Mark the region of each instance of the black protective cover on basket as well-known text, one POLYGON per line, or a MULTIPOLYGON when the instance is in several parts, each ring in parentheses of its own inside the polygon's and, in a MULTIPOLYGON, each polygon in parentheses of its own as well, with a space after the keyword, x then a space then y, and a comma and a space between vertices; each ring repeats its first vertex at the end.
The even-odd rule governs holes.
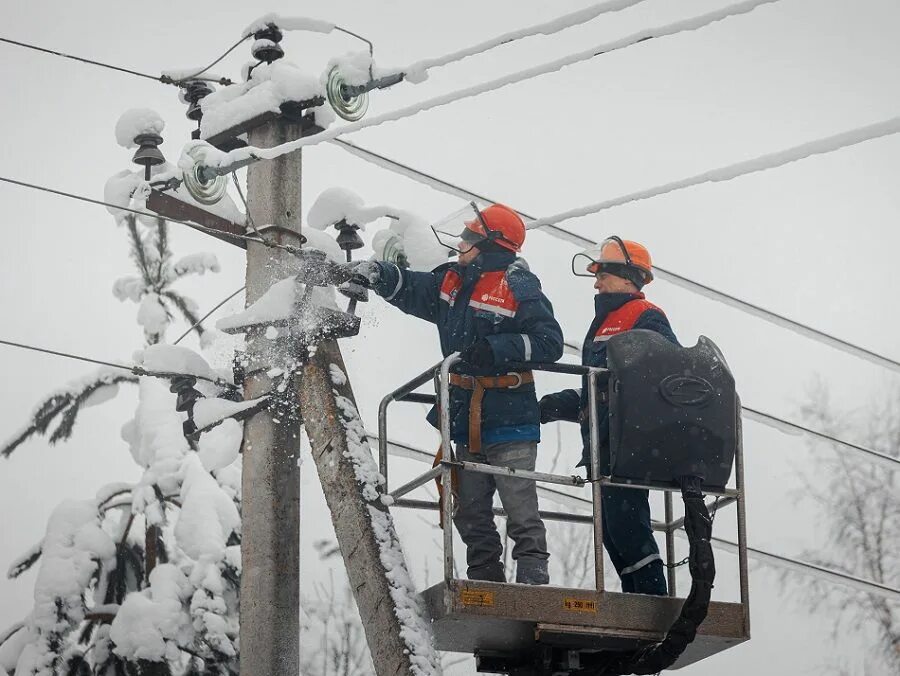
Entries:
POLYGON ((607 347, 607 361, 611 375, 609 385, 610 435, 610 468, 613 479, 660 485, 679 486, 679 477, 689 475, 701 477, 704 489, 724 489, 731 473, 737 441, 738 427, 736 417, 739 413, 734 378, 718 347, 708 338, 701 336, 695 346, 686 348, 671 343, 658 333, 644 330, 632 330, 610 338, 607 347))

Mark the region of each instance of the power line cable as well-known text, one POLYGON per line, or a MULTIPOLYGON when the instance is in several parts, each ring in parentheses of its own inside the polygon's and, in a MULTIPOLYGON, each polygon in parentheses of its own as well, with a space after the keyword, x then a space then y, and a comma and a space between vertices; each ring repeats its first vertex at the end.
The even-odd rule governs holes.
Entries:
POLYGON ((868 141, 895 134, 900 132, 900 116, 888 119, 804 143, 779 151, 713 169, 682 179, 585 206, 569 210, 533 221, 527 225, 530 230, 593 214, 629 203, 643 200, 706 183, 726 181, 749 174, 779 167, 817 155, 829 153, 868 141))
POLYGON ((4 37, 0 37, 1 42, 67 59, 116 71, 167 84, 179 85, 187 80, 196 79, 218 83, 224 85, 233 84, 229 78, 205 78, 200 76, 221 60, 241 43, 236 44, 210 65, 187 78, 175 79, 164 74, 160 75, 152 75, 121 66, 73 55, 32 44, 4 37))
POLYGON ((424 73, 431 69, 448 65, 522 39, 539 35, 549 36, 569 28, 589 22, 603 14, 619 11, 639 4, 645 0, 612 0, 608 2, 599 3, 544 22, 499 35, 466 48, 440 56, 421 60, 399 70, 405 75, 407 80, 414 83, 424 79, 424 73))
MULTIPOLYGON (((763 563, 805 574, 821 577, 831 582, 869 593, 876 593, 892 600, 900 600, 900 590, 876 581, 866 579, 795 558, 774 553, 754 547, 747 546, 748 558, 757 560, 763 563)), ((427 463, 433 462, 433 453, 404 442, 388 439, 388 448, 392 454, 427 463)), ((561 500, 567 505, 576 505, 585 510, 591 510, 591 501, 576 495, 571 495, 558 491, 554 491, 563 495, 555 496, 549 493, 542 493, 543 497, 553 501, 561 500)), ((711 540, 719 547, 732 553, 738 554, 738 546, 735 542, 715 536, 711 540)), ((367 438, 371 441, 377 443, 378 435, 367 432, 367 438)))
MULTIPOLYGON (((789 318, 654 264, 654 272, 656 277, 708 298, 714 300, 783 328, 787 328, 800 335, 896 372, 900 372, 900 362, 789 318)), ((432 188, 463 199, 486 203, 497 203, 492 198, 460 186, 343 139, 334 139, 334 143, 354 156, 432 188)), ((583 248, 590 248, 598 245, 597 241, 549 223, 541 228, 547 234, 583 248)), ((517 210, 520 216, 529 221, 538 221, 536 216, 517 210)))
MULTIPOLYGON (((646 0, 610 0, 556 18, 549 21, 513 31, 490 39, 464 49, 455 51, 442 56, 421 60, 401 69, 410 81, 416 81, 412 73, 423 73, 433 68, 444 66, 487 51, 494 48, 536 35, 551 35, 566 29, 588 22, 601 15, 625 9, 645 1, 646 0)), ((133 70, 128 68, 73 55, 17 40, 0 37, 0 41, 24 48, 161 82, 167 84, 179 85, 187 81, 200 79, 226 85, 234 83, 228 78, 205 78, 201 76, 219 63, 253 34, 248 34, 242 37, 227 50, 207 66, 189 75, 176 78, 172 75, 164 73, 157 76, 133 70)), ((367 43, 372 49, 372 43, 361 35, 337 25, 333 25, 333 29, 343 32, 367 43)))
MULTIPOLYGON (((245 41, 247 40, 249 36, 241 38, 230 47, 221 55, 204 68, 191 75, 176 79, 173 83, 179 85, 187 81, 199 79, 204 79, 217 82, 223 85, 229 85, 234 83, 228 78, 213 79, 200 77, 220 62, 245 41)), ((165 74, 161 77, 167 77, 165 74)))
POLYGON ((202 375, 183 373, 150 370, 138 365, 124 365, 65 352, 58 351, 17 342, 0 339, 0 344, 37 352, 58 356, 70 359, 129 371, 136 375, 171 379, 175 377, 190 376, 202 380, 230 389, 235 389, 235 385, 220 378, 210 378, 202 375))
POLYGON ((696 30, 731 17, 749 13, 761 5, 772 4, 782 0, 745 0, 708 13, 655 28, 647 29, 612 42, 602 44, 592 48, 493 80, 442 95, 387 113, 337 127, 269 148, 243 147, 225 154, 212 169, 221 176, 238 168, 262 160, 270 160, 305 147, 332 140, 340 136, 401 119, 466 98, 475 96, 542 75, 557 71, 567 66, 653 39, 696 30))
POLYGON ((173 342, 172 345, 177 345, 195 329, 202 324, 205 320, 226 303, 246 289, 246 286, 242 286, 217 304, 173 342))
POLYGON ((821 440, 836 444, 856 452, 866 455, 868 459, 883 464, 889 471, 896 471, 900 465, 900 459, 891 456, 868 447, 853 443, 824 432, 816 430, 794 422, 769 414, 747 406, 742 406, 742 411, 748 419, 761 423, 788 434, 803 433, 811 435, 821 440))

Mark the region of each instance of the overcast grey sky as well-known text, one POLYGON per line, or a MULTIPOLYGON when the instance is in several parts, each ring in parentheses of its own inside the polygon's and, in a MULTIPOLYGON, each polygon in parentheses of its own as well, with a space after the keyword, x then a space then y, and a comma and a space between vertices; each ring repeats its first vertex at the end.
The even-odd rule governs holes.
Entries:
MULTIPOLYGON (((900 5, 896 0, 786 0, 700 31, 653 41, 542 77, 351 136, 353 141, 539 216, 587 204, 899 114, 900 5)), ((899 138, 895 136, 723 184, 698 187, 565 224, 597 240, 612 233, 647 243, 659 265, 899 360, 893 293, 900 285, 895 259, 900 241, 899 138)), ((581 2, 329 2, 207 3, 32 0, 0 7, 1 35, 150 72, 204 64, 236 40, 244 26, 263 12, 309 15, 339 23, 374 40, 379 65, 398 65, 443 53, 589 4, 581 2)), ((103 209, 0 184, 5 239, 0 270, 0 337, 103 358, 125 359, 143 343, 133 307, 111 296, 113 279, 131 272, 125 239, 103 209)), ((124 109, 156 108, 167 121, 163 151, 174 162, 191 129, 173 88, 0 44, 2 150, 0 174, 100 198, 106 178, 129 165, 131 153, 115 145, 113 126, 124 109)), ((649 298, 666 309, 683 343, 706 333, 719 343, 734 368, 744 403, 794 419, 811 380, 819 375, 845 409, 860 408, 899 381, 894 374, 660 281, 647 288, 649 298)), ((41 440, 30 442, 0 464, 0 566, 40 539, 49 512, 61 499, 90 497, 106 481, 137 479, 138 471, 117 433, 135 406, 132 391, 115 401, 86 411, 71 443, 53 448, 41 440)), ((838 658, 858 673, 870 636, 849 636, 838 645, 828 636, 829 617, 814 617, 774 587, 775 576, 760 568, 753 573, 753 641, 692 669, 688 673, 805 673, 838 658)), ((651 1, 553 37, 530 39, 434 72, 426 83, 373 94, 370 116, 660 24, 726 5, 725 0, 651 1)), ((817 543, 813 508, 788 496, 810 461, 802 441, 749 423, 746 428, 751 543, 790 555, 817 543)), ((364 335, 343 345, 363 416, 370 425, 385 389, 412 376, 440 357, 434 331, 375 301, 365 308, 364 335)), ((460 201, 370 166, 327 144, 304 151, 304 209, 325 188, 341 184, 375 203, 394 204, 432 218, 458 208, 460 201)), ((46 393, 91 370, 87 365, 0 347, 0 364, 7 384, 0 393, 0 436, 12 434, 46 393)), ((524 254, 541 278, 569 338, 579 341, 591 317, 591 285, 568 274, 574 247, 534 232, 524 254)), ((243 284, 243 256, 239 249, 175 227, 176 254, 213 250, 222 261, 222 273, 189 281, 182 287, 206 309, 243 284)), ((358 47, 345 36, 289 34, 284 43, 289 58, 318 75, 330 56, 358 47)), ((0 580, 0 624, 7 626, 29 610, 34 572, 15 582, 0 580)), ((304 585, 323 573, 310 543, 329 534, 322 518, 309 518, 304 533, 304 585)), ((414 408, 398 415, 397 436, 431 449, 436 444, 414 408)), ((325 509, 310 463, 303 470, 305 516, 325 509)), ((424 560, 436 572, 438 552, 407 545, 409 559, 424 584, 424 560)), ((723 554, 718 594, 734 593, 734 562, 723 554)), ((242 47, 220 69, 235 78, 249 53, 242 47)), ((575 430, 565 430, 567 459, 577 458, 575 430)), ((733 515, 715 521, 718 533, 731 534, 733 515)), ((424 528, 416 515, 402 514, 401 527, 424 528)), ((211 357, 227 364, 228 345, 222 344, 211 357)), ((564 383, 545 379, 542 390, 564 383)))

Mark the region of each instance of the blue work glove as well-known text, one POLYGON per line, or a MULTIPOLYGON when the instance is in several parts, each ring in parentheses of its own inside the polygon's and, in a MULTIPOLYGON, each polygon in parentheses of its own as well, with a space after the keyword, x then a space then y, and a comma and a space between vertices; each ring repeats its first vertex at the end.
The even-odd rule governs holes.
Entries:
POLYGON ((339 269, 348 282, 356 283, 366 288, 372 288, 380 281, 381 275, 381 267, 378 262, 369 260, 361 260, 344 263, 339 265, 339 269))
POLYGON ((460 352, 460 358, 465 362, 474 367, 484 369, 495 365, 494 355, 491 347, 487 340, 482 339, 460 352))
POLYGON ((550 395, 546 395, 539 400, 540 423, 543 424, 560 420, 560 414, 559 405, 555 398, 550 395))

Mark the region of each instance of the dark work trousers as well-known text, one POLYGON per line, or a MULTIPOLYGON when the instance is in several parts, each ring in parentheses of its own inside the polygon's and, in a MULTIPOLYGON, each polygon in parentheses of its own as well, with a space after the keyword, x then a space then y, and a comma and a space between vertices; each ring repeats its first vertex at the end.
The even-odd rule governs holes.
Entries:
POLYGON ((624 592, 658 595, 665 595, 667 591, 664 569, 657 544, 653 536, 650 520, 649 490, 602 486, 602 513, 604 545, 621 580, 624 592))
MULTIPOLYGON (((501 569, 502 545, 492 512, 495 489, 507 514, 507 533, 514 542, 512 557, 520 567, 537 566, 546 571, 547 550, 545 526, 539 515, 535 481, 459 470, 458 506, 454 522, 467 549, 468 572, 471 579, 489 579, 482 576, 484 571, 501 569)), ((533 471, 536 465, 537 441, 514 441, 483 446, 480 453, 470 453, 466 445, 460 444, 457 448, 457 458, 462 461, 481 463, 533 471)))

